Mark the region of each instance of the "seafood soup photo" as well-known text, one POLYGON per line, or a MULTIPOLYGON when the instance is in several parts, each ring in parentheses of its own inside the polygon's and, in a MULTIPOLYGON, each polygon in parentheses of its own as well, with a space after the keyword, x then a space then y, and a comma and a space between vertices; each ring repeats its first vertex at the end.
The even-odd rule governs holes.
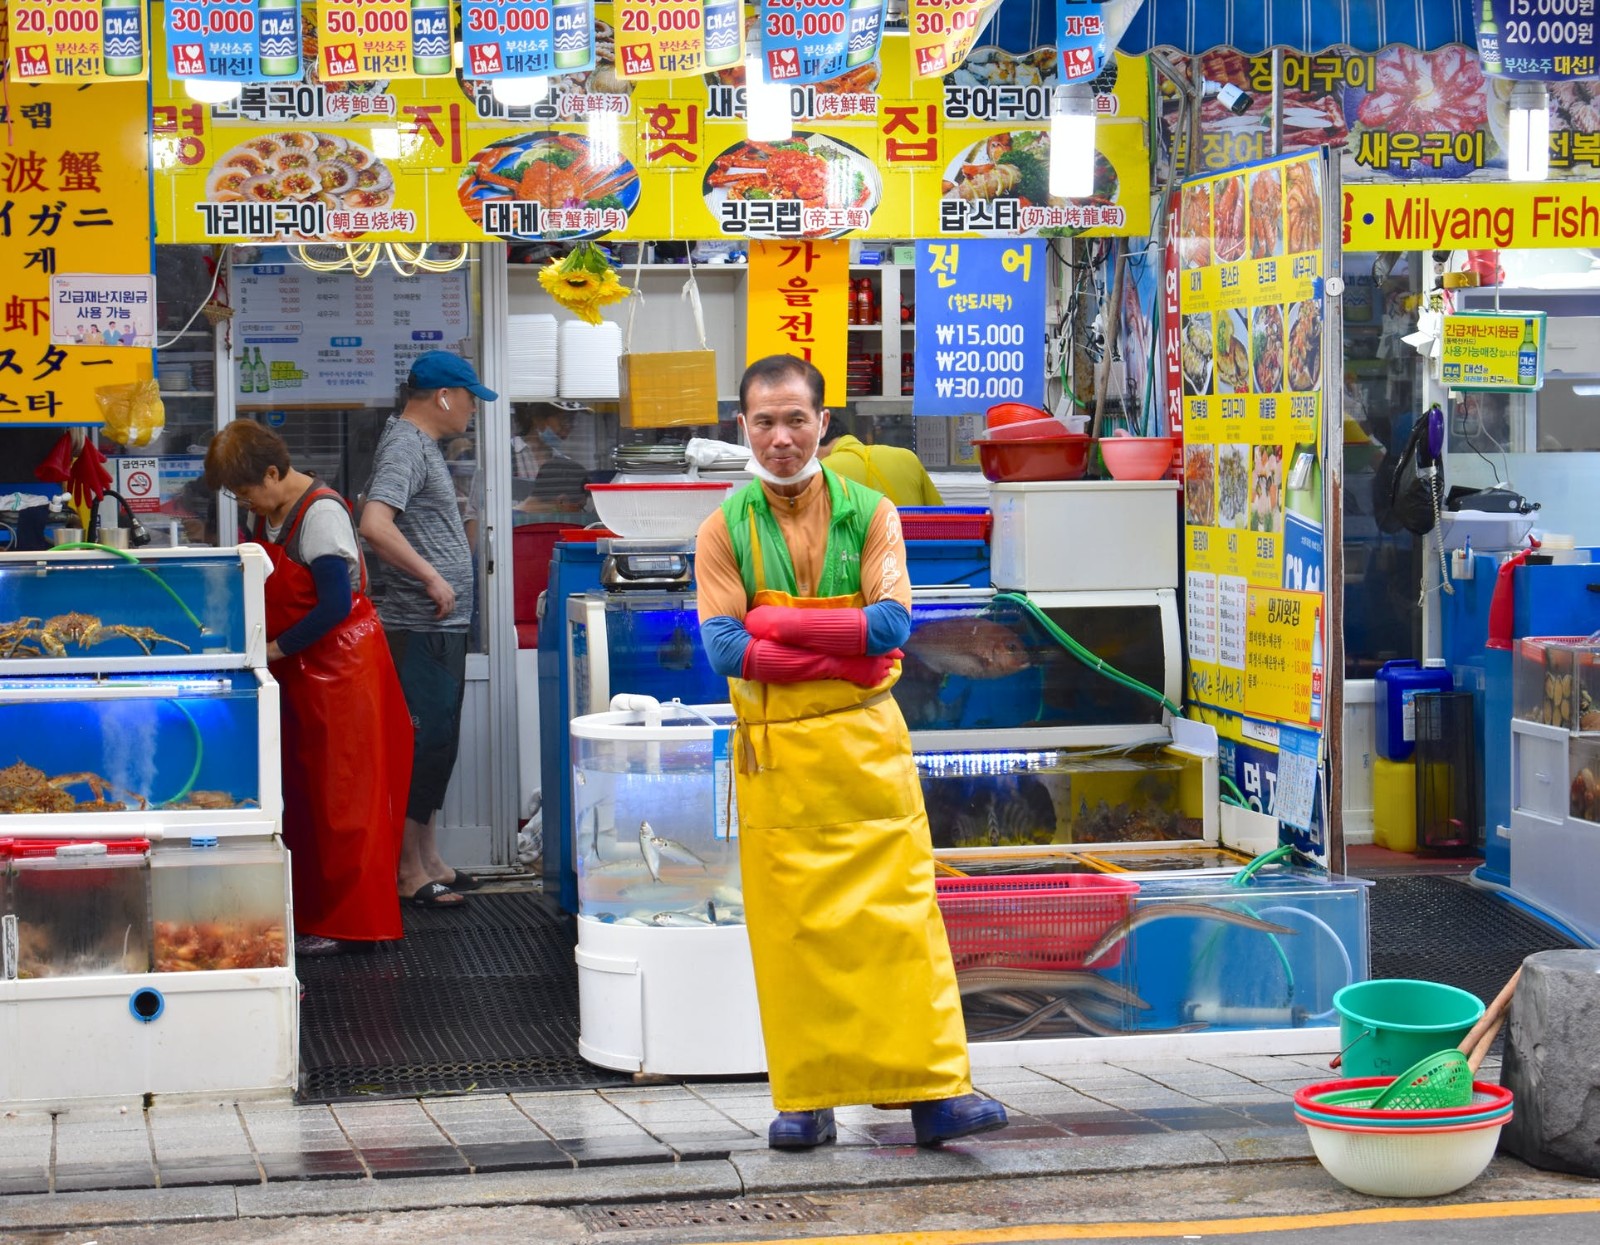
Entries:
POLYGON ((1322 318, 1320 304, 1313 299, 1291 305, 1289 312, 1287 350, 1287 370, 1288 390, 1296 392, 1310 392, 1320 387, 1322 365, 1322 318))
POLYGON ((1252 315, 1251 351, 1256 393, 1279 393, 1283 387, 1283 365, 1284 331, 1281 309, 1273 304, 1253 308, 1252 315))

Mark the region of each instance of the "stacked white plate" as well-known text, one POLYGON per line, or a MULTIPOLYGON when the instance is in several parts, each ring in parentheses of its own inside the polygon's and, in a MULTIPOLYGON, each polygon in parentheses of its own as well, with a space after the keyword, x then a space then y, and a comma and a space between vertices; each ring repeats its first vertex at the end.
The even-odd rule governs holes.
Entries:
POLYGON ((556 397, 558 392, 558 338, 556 317, 546 314, 514 314, 508 317, 508 347, 509 375, 505 385, 512 400, 543 400, 556 397))
POLYGON ((981 473, 973 471, 961 472, 951 471, 947 472, 931 472, 930 476, 945 505, 958 506, 986 506, 990 504, 989 483, 981 473))
POLYGON ((622 348, 621 327, 610 321, 593 326, 576 320, 560 324, 559 392, 562 398, 593 400, 615 400, 619 397, 618 362, 622 348))

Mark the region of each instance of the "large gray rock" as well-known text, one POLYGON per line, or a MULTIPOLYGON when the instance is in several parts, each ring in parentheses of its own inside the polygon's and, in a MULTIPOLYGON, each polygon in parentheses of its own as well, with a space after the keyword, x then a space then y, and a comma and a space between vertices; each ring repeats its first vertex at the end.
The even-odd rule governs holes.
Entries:
POLYGON ((1536 953, 1525 960, 1507 1024, 1501 1082, 1516 1095, 1514 1118, 1501 1135, 1500 1149, 1543 1169, 1600 1177, 1600 950, 1562 950, 1536 953))

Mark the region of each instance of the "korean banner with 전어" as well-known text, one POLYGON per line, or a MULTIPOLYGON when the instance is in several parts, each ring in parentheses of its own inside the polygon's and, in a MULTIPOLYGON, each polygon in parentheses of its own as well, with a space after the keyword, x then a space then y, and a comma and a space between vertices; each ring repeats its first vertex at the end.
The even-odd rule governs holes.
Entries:
POLYGON ((451 0, 317 0, 317 34, 320 42, 317 75, 322 82, 447 76, 452 75, 453 11, 451 0))
POLYGON ((1044 245, 1023 241, 976 240, 959 242, 918 242, 916 252, 916 290, 917 324, 914 409, 917 415, 961 415, 980 411, 997 402, 1011 401, 1040 406, 1044 403, 1046 278, 1044 245))
POLYGON ((849 288, 849 244, 845 242, 794 241, 754 243, 749 255, 747 326, 747 362, 775 354, 790 354, 810 361, 822 372, 825 382, 825 406, 842 405, 846 399, 847 342, 846 311, 849 288))
POLYGON ((169 57, 165 71, 173 79, 223 81, 244 83, 290 81, 301 77, 300 0, 173 0, 165 6, 165 31, 169 57))
POLYGON ((26 83, 65 83, 114 82, 148 78, 148 46, 144 0, 8 0, 8 32, 11 51, 10 81, 26 83))

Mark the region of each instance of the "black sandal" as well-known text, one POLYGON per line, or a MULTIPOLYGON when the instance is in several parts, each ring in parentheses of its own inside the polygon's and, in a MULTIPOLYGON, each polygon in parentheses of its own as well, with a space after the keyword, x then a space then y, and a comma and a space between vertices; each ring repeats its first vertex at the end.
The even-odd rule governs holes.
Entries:
POLYGON ((444 884, 436 881, 430 881, 414 892, 409 901, 414 905, 425 908, 451 908, 460 906, 465 903, 465 898, 444 884))
POLYGON ((453 879, 442 884, 451 890, 462 893, 478 890, 482 884, 482 880, 455 869, 453 879))

